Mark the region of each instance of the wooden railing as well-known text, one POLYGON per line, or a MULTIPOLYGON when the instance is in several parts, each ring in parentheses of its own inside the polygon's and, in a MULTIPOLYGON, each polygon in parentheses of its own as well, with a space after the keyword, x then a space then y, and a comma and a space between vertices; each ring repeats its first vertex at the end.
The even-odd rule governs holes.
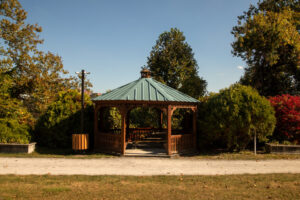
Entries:
POLYGON ((96 151, 106 151, 112 153, 121 153, 121 136, 120 134, 112 133, 107 133, 99 132, 99 133, 95 135, 95 143, 94 147, 96 151))
MULTIPOLYGON (((121 143, 121 129, 113 129, 106 133, 102 132, 98 132, 95 136, 95 144, 94 146, 96 151, 103 151, 120 153, 122 144, 121 143)), ((191 150, 193 149, 193 136, 190 131, 176 130, 172 130, 171 141, 171 153, 179 153, 191 150)), ((127 142, 135 142, 140 141, 149 136, 154 134, 152 133, 160 133, 166 141, 167 131, 166 129, 144 128, 128 128, 126 135, 126 146, 127 142)), ((164 146, 167 147, 167 142, 164 146)))
POLYGON ((126 137, 127 135, 126 140, 129 141, 138 141, 143 140, 143 139, 152 135, 155 133, 161 132, 164 130, 153 128, 129 128, 126 137))
POLYGON ((181 135, 171 135, 171 153, 179 153, 191 150, 192 148, 193 150, 193 135, 191 134, 183 134, 181 135))

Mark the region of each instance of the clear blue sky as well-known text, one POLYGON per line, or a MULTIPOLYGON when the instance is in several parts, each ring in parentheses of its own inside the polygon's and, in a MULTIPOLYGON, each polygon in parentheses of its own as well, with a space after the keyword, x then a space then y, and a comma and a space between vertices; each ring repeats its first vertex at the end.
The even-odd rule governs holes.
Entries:
POLYGON ((41 36, 45 41, 41 48, 45 51, 50 51, 56 53, 62 57, 65 69, 74 75, 76 71, 80 71, 83 68, 90 72, 89 78, 93 85, 93 92, 104 92, 109 89, 113 89, 134 80, 138 79, 141 66, 145 65, 152 47, 161 33, 168 30, 172 27, 176 27, 183 31, 187 41, 192 48, 199 67, 199 75, 208 81, 208 91, 216 92, 220 89, 238 81, 244 70, 237 66, 245 66, 245 62, 231 54, 231 44, 233 37, 230 33, 233 26, 237 24, 237 17, 249 8, 250 3, 256 4, 258 0, 128 0, 47 0, 20 0, 23 7, 28 13, 28 23, 38 23, 43 29, 41 36))

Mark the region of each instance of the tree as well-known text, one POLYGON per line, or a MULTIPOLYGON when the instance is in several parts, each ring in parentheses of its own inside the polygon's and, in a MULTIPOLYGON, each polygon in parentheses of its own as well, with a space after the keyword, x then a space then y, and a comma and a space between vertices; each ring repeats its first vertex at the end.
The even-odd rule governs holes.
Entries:
POLYGON ((193 54, 192 49, 185 40, 185 36, 183 34, 179 29, 175 28, 171 28, 170 32, 165 32, 161 34, 156 42, 156 45, 152 47, 147 63, 153 77, 157 80, 173 88, 178 89, 183 87, 186 92, 192 92, 187 94, 197 98, 203 94, 206 90, 206 81, 198 76, 198 66, 193 54), (201 86, 199 88, 195 87, 194 89, 187 89, 188 87, 191 88, 191 81, 186 81, 192 77, 197 86, 201 86))
POLYGON ((258 3, 257 7, 251 5, 248 11, 238 18, 238 25, 233 28, 232 33, 235 37, 235 41, 232 43, 233 55, 238 56, 247 62, 248 67, 245 69, 245 73, 240 82, 245 85, 250 85, 258 90, 260 94, 267 96, 272 96, 286 93, 295 94, 300 93, 300 49, 299 18, 300 14, 299 9, 299 2, 295 0, 266 0, 258 3))
POLYGON ((189 78, 185 80, 184 81, 181 88, 179 90, 184 93, 189 95, 197 99, 198 99, 206 94, 206 92, 207 82, 203 79, 196 75, 194 75, 189 78))
POLYGON ((201 114, 199 120, 200 137, 208 142, 212 144, 225 145, 230 150, 240 150, 245 148, 249 143, 251 139, 257 135, 260 141, 265 141, 269 135, 272 135, 276 122, 274 109, 266 98, 259 95, 257 91, 249 86, 244 86, 236 84, 220 91, 220 93, 214 94, 210 97, 205 99, 200 107, 199 111, 201 114))
POLYGON ((272 138, 280 142, 287 141, 295 142, 299 144, 300 144, 300 97, 298 96, 284 95, 279 95, 274 97, 270 97, 269 99, 274 108, 276 112, 276 116, 277 122, 275 130, 272 138))
POLYGON ((294 19, 293 22, 296 26, 297 30, 300 30, 300 17, 299 13, 300 7, 299 0, 263 0, 258 3, 258 8, 251 6, 250 7, 249 11, 253 13, 257 13, 261 10, 262 11, 269 11, 278 13, 283 11, 287 8, 291 9, 293 12, 294 10, 293 15, 294 19))
POLYGON ((60 76, 67 73, 63 68, 62 59, 58 56, 50 52, 44 53, 38 49, 38 45, 42 44, 43 40, 39 38, 39 34, 42 30, 42 28, 36 24, 34 25, 26 23, 27 13, 21 6, 21 4, 16 0, 0 0, 0 13, 1 17, 0 24, 0 63, 1 73, 10 76, 13 82, 9 91, 11 97, 22 101, 24 106, 37 118, 47 107, 54 99, 58 91, 61 91, 71 87, 70 79, 60 76))

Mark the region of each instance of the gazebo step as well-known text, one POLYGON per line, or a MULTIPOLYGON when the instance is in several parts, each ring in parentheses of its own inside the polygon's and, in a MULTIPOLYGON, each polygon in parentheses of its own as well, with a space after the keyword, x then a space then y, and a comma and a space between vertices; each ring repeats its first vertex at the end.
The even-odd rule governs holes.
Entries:
POLYGON ((170 156, 166 153, 165 149, 161 148, 150 148, 148 149, 126 149, 125 154, 124 156, 129 157, 160 157, 169 158, 170 156))
POLYGON ((139 141, 141 142, 131 143, 127 144, 127 148, 129 149, 144 148, 148 149, 151 148, 149 149, 154 148, 163 148, 163 146, 165 142, 158 141, 152 142, 154 141, 139 141))

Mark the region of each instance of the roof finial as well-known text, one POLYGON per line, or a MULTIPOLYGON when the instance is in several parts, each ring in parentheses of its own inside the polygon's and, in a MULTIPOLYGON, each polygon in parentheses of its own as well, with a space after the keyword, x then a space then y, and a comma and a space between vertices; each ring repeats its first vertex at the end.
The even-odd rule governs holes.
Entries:
POLYGON ((142 67, 142 69, 140 73, 141 73, 141 78, 150 78, 151 77, 151 73, 149 69, 146 67, 142 67))

